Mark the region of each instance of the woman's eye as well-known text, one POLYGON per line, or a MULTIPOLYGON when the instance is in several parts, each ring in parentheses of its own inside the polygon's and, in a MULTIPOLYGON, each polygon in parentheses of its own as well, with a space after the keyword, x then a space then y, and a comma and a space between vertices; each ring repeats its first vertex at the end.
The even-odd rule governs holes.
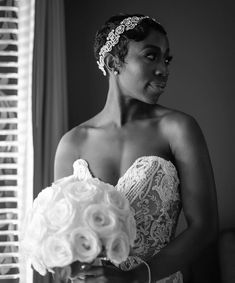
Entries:
POLYGON ((156 56, 155 54, 151 53, 152 54, 147 54, 146 57, 151 60, 155 60, 156 56))
POLYGON ((174 57, 170 56, 165 59, 165 64, 168 65, 169 65, 173 58, 174 57))

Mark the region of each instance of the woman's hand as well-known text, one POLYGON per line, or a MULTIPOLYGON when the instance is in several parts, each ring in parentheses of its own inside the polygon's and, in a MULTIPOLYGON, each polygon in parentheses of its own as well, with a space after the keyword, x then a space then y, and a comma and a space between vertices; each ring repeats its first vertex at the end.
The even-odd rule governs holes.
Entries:
POLYGON ((83 271, 80 268, 79 272, 70 280, 74 283, 128 283, 132 282, 132 275, 131 277, 132 272, 130 271, 124 271, 112 265, 102 266, 89 265, 88 267, 86 266, 83 271))

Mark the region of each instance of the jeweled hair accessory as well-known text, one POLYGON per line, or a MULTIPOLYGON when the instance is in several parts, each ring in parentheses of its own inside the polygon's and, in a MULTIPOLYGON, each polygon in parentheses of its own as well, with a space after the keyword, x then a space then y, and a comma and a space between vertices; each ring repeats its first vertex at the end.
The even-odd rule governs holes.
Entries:
MULTIPOLYGON (((99 60, 97 63, 99 67, 99 69, 103 71, 104 76, 106 76, 106 72, 104 68, 104 57, 106 53, 111 51, 114 46, 119 42, 120 35, 126 31, 129 30, 134 29, 139 22, 144 19, 149 18, 151 17, 147 16, 140 17, 136 16, 132 16, 134 17, 129 17, 124 19, 120 24, 121 25, 117 26, 115 30, 113 29, 108 35, 106 39, 107 40, 100 50, 99 55, 100 55, 99 60)), ((153 20, 157 22, 154 18, 153 20)))

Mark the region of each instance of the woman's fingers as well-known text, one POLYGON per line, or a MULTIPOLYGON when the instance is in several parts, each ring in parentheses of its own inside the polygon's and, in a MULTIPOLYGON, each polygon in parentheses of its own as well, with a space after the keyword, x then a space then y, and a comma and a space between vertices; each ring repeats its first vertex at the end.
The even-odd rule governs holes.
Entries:
POLYGON ((110 279, 115 277, 117 274, 117 276, 120 275, 120 270, 115 267, 94 266, 93 266, 92 266, 87 270, 78 272, 74 277, 74 280, 76 281, 71 281, 74 283, 107 283, 111 282, 114 283, 112 279, 111 281, 110 279))
POLYGON ((84 282, 85 283, 107 283, 109 282, 108 279, 103 276, 100 276, 96 277, 87 277, 84 282))
POLYGON ((108 283, 108 279, 103 276, 93 277, 95 276, 86 276, 82 278, 81 277, 73 278, 71 281, 71 283, 108 283))
POLYGON ((95 266, 91 267, 88 271, 87 269, 85 272, 79 274, 83 274, 87 276, 100 276, 104 275, 104 268, 100 266, 95 266))
POLYGON ((72 279, 71 282, 72 283, 85 283, 85 281, 81 279, 77 278, 76 279, 72 279))

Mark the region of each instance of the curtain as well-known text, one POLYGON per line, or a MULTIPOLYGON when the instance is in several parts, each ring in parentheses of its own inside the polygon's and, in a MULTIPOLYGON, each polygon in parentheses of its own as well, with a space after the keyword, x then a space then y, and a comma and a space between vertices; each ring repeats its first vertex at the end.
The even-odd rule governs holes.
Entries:
POLYGON ((0 281, 8 283, 32 283, 32 270, 22 257, 19 241, 22 234, 22 223, 27 210, 32 205, 33 183, 33 151, 32 128, 32 105, 31 101, 32 97, 31 85, 32 81, 32 64, 34 21, 34 0, 0 0, 0 281))
MULTIPOLYGON (((63 0, 35 0, 35 27, 34 42, 33 65, 33 110, 34 140, 34 199, 41 190, 51 184, 53 180, 54 164, 54 159, 56 148, 61 137, 68 129, 67 102, 66 68, 65 31, 64 6, 63 0)), ((43 277, 34 271, 34 283, 39 283, 60 282, 56 278, 53 280, 50 274, 43 277)))

